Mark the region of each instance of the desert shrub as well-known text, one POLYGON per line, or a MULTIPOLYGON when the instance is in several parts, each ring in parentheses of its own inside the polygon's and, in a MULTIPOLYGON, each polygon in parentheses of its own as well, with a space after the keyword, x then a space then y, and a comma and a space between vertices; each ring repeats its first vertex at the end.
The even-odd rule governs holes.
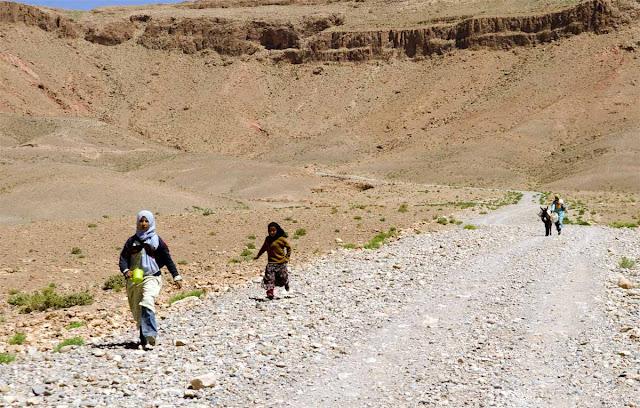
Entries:
POLYGON ((449 223, 448 219, 445 217, 441 216, 437 218, 437 223, 443 225, 445 225, 449 223))
POLYGON ((21 345, 25 342, 26 338, 25 334, 21 332, 17 332, 7 341, 11 345, 21 345))
POLYGON ((302 228, 300 228, 295 231, 294 235, 301 236, 305 236, 307 233, 306 229, 302 228))
POLYGON ((54 349, 55 352, 60 352, 61 349, 66 346, 72 346, 70 345, 80 346, 84 345, 84 340, 80 337, 72 337, 74 338, 69 338, 64 340, 57 345, 54 349))
POLYGON ((352 243, 345 243, 347 244, 343 244, 342 247, 346 249, 353 249, 357 248, 356 244, 352 243))
POLYGON ((231 264, 235 264, 243 262, 240 259, 236 258, 231 258, 228 262, 231 264))
POLYGON ((619 267, 625 269, 630 269, 634 267, 636 263, 635 260, 625 257, 624 257, 620 260, 619 265, 619 267))
POLYGON ((366 249, 378 249, 384 244, 386 240, 397 235, 396 227, 391 227, 387 233, 383 231, 375 235, 369 242, 365 243, 363 247, 366 249))
POLYGON ((470 224, 468 224, 463 227, 463 228, 467 230, 474 230, 478 229, 478 227, 474 225, 470 224))
POLYGON ((398 209, 398 212, 403 213, 409 212, 408 211, 408 205, 406 203, 402 203, 398 209))
POLYGON ((252 235, 247 236, 247 239, 250 240, 255 240, 256 238, 256 236, 252 234, 252 235))
POLYGON ((88 224, 88 228, 97 228, 97 224, 93 223, 89 223, 91 224, 88 224))
POLYGON ((186 260, 179 260, 177 263, 180 265, 187 265, 188 263, 188 261, 186 260))
POLYGON ((103 290, 113 290, 117 292, 121 291, 126 285, 125 277, 121 273, 117 273, 107 278, 102 287, 103 290))
POLYGON ((199 298, 203 296, 205 292, 204 290, 200 289, 195 289, 197 290, 186 291, 175 295, 169 299, 169 304, 172 304, 180 300, 184 299, 188 297, 195 296, 199 298))
POLYGON ((79 255, 83 252, 82 251, 79 247, 73 247, 71 251, 71 254, 75 255, 79 255))
POLYGON ((247 248, 244 248, 240 254, 240 256, 244 258, 252 256, 253 252, 253 251, 247 248))
POLYGON ((251 250, 252 249, 256 249, 256 247, 254 243, 252 242, 246 244, 246 247, 251 250))
POLYGON ((353 219, 356 220, 362 220, 362 217, 360 216, 354 216, 353 219))
POLYGON ((15 354, 7 353, 0 353, 0 364, 8 364, 14 361, 15 359, 15 354))
POLYGON ((30 294, 22 292, 15 292, 11 294, 8 300, 9 304, 20 307, 20 313, 29 313, 35 311, 44 311, 50 309, 63 309, 78 305, 87 305, 93 303, 93 295, 86 291, 68 294, 60 294, 56 292, 54 283, 39 291, 34 292, 30 294))

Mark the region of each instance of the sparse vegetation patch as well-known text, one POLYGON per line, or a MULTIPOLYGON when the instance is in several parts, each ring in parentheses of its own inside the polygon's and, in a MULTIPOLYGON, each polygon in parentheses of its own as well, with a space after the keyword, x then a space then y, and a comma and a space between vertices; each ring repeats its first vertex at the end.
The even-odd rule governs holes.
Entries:
POLYGON ((8 364, 14 361, 16 357, 15 354, 9 353, 0 353, 0 364, 8 364))
POLYGON ((386 241, 388 239, 397 235, 397 231, 395 227, 391 227, 387 233, 383 231, 377 234, 368 242, 362 246, 366 249, 377 249, 381 247, 386 241))
POLYGON ((25 334, 21 332, 16 332, 7 342, 11 345, 23 345, 26 339, 26 335, 25 334))
POLYGON ((624 257, 620 260, 619 265, 619 267, 623 269, 630 269, 634 267, 636 263, 636 261, 630 258, 624 257))
POLYGON ((54 348, 55 353, 56 352, 60 352, 60 351, 63 347, 70 346, 80 346, 84 345, 84 342, 83 338, 79 337, 72 337, 74 338, 65 339, 54 348))
POLYGON ((102 287, 103 290, 112 290, 116 292, 120 292, 126 285, 126 281, 124 276, 120 272, 107 278, 102 287))
POLYGON ((54 283, 39 291, 34 292, 31 294, 15 291, 11 292, 7 303, 19 307, 21 313, 30 313, 36 311, 44 311, 50 309, 63 309, 78 305, 87 305, 93 303, 93 295, 86 291, 68 294, 60 294, 56 292, 54 283))
POLYGON ((193 290, 184 292, 177 294, 170 298, 169 303, 170 304, 172 304, 180 300, 193 296, 200 298, 205 294, 205 291, 201 289, 195 289, 197 290, 193 290))

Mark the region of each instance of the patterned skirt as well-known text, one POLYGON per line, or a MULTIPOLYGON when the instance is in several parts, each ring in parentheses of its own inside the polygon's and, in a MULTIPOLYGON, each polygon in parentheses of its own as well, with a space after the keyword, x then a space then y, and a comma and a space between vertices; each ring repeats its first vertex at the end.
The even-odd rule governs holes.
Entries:
POLYGON ((285 263, 280 264, 272 263, 268 263, 265 269, 265 274, 262 283, 262 287, 267 290, 273 290, 275 286, 281 287, 284 286, 288 286, 289 282, 287 264, 285 263))

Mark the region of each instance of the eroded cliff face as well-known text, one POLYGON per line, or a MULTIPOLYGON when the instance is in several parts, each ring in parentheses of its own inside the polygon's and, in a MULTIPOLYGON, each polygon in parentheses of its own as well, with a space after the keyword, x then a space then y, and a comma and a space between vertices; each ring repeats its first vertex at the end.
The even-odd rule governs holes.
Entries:
POLYGON ((551 41, 585 32, 603 33, 629 18, 629 13, 622 11, 621 3, 608 0, 590 0, 553 13, 525 16, 493 17, 471 17, 435 22, 406 29, 342 30, 343 17, 336 15, 308 18, 296 23, 238 20, 216 17, 156 17, 144 14, 106 23, 102 26, 82 26, 64 17, 33 7, 7 2, 0 3, 0 21, 7 23, 22 23, 57 32, 61 35, 76 37, 80 34, 85 40, 107 46, 115 46, 131 40, 145 48, 194 54, 204 50, 213 50, 222 55, 233 56, 252 55, 262 51, 275 61, 302 63, 310 61, 358 61, 399 57, 411 58, 445 53, 451 50, 478 47, 497 49, 531 45, 551 41))
POLYGON ((70 37, 77 37, 82 30, 80 26, 69 19, 54 12, 50 12, 39 8, 18 3, 4 1, 0 3, 0 24, 5 24, 20 23, 31 26, 36 26, 43 30, 56 33, 61 36, 70 37))

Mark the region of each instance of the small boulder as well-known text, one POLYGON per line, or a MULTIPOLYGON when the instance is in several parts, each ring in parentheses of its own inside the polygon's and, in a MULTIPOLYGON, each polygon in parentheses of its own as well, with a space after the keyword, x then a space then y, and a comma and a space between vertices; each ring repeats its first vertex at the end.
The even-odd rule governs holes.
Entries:
POLYGON ((635 287, 634 283, 628 279, 624 277, 620 277, 617 284, 618 284, 619 287, 625 289, 631 289, 635 287))
POLYGON ((209 373, 195 378, 190 381, 192 389, 197 390, 204 388, 208 388, 213 387, 218 383, 218 376, 213 373, 209 373))

